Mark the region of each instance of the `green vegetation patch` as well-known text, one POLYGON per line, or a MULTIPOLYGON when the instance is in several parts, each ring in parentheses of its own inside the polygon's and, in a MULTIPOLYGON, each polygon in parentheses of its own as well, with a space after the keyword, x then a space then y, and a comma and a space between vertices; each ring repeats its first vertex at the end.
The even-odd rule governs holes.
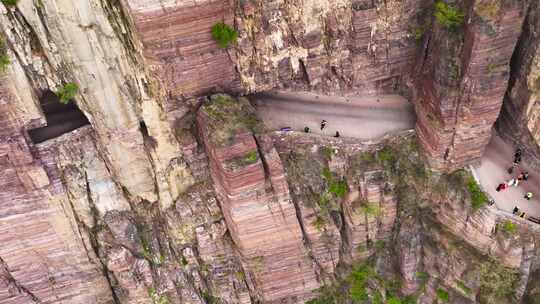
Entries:
MULTIPOLYGON (((255 133, 259 133, 263 131, 263 125, 257 117, 254 109, 250 104, 248 100, 244 98, 240 98, 236 99, 226 94, 218 94, 211 96, 210 101, 201 108, 211 120, 208 125, 209 131, 209 137, 212 142, 216 144, 225 145, 231 144, 237 133, 243 130, 255 133)), ((254 161, 254 154, 250 157, 254 161)))
POLYGON ((0 73, 3 73, 7 68, 7 67, 10 63, 10 61, 7 52, 7 46, 3 38, 1 36, 0 39, 0 73))
POLYGON ((348 185, 346 181, 346 180, 335 177, 328 167, 326 167, 321 170, 321 175, 325 180, 327 184, 328 191, 336 196, 336 197, 341 198, 345 197, 348 191, 348 185))
POLYGON ((259 155, 257 151, 253 150, 242 156, 239 156, 229 160, 226 162, 226 166, 231 170, 235 170, 255 163, 259 160, 259 155))
POLYGON ((158 294, 158 293, 154 288, 150 287, 148 290, 148 293, 151 299, 153 304, 169 304, 170 302, 166 296, 158 294))
POLYGON ((447 291, 440 288, 439 287, 436 291, 437 299, 444 303, 450 302, 449 301, 449 293, 447 291))
POLYGON ((415 40, 418 41, 422 40, 423 35, 424 37, 425 29, 422 27, 416 27, 412 29, 412 35, 415 40))
POLYGON ((222 22, 213 25, 211 31, 213 39, 219 44, 220 48, 226 49, 231 43, 235 43, 237 40, 238 34, 233 28, 226 24, 222 22))
POLYGON ((464 20, 464 14, 460 11, 454 7, 442 1, 438 1, 435 5, 435 10, 434 15, 438 23, 449 30, 455 30, 463 24, 464 20))
POLYGON ((514 287, 520 277, 517 272, 509 268, 505 267, 496 261, 490 258, 487 258, 488 260, 478 266, 477 270, 480 276, 480 290, 479 295, 480 299, 480 303, 501 303, 501 299, 507 299, 509 303, 514 302, 511 300, 514 291, 514 287))
POLYGON ((368 295, 367 286, 367 281, 370 277, 374 277, 376 274, 372 267, 368 265, 364 264, 354 268, 352 272, 349 277, 350 284, 349 293, 350 298, 356 303, 360 303, 369 299, 368 295))
POLYGON ((70 82, 71 83, 67 83, 61 87, 60 88, 56 93, 60 100, 60 103, 66 104, 75 97, 79 89, 78 85, 70 82))
POLYGON ((459 289, 465 293, 465 294, 470 295, 472 292, 471 288, 467 287, 464 282, 460 281, 456 281, 458 282, 456 284, 459 289))
POLYGON ((470 176, 467 181, 467 189, 469 193, 471 200, 471 205, 474 209, 478 209, 483 206, 488 202, 488 198, 486 194, 482 191, 480 187, 472 176, 470 176))
POLYGON ((353 265, 351 272, 343 279, 339 279, 337 284, 322 287, 318 291, 318 297, 306 303, 311 304, 332 304, 353 303, 390 304, 413 304, 417 302, 414 296, 400 297, 398 295, 400 282, 395 280, 386 280, 378 274, 373 267, 371 262, 366 262, 353 265))
POLYGON ((506 233, 511 235, 515 233, 517 230, 517 225, 513 223, 513 222, 509 220, 505 220, 500 226, 502 230, 506 233))
POLYGON ((367 202, 362 202, 362 203, 359 210, 364 214, 368 216, 378 216, 381 212, 381 211, 378 205, 374 203, 372 203, 365 201, 367 202))
POLYGON ((9 7, 10 6, 15 6, 18 2, 18 0, 1 0, 1 1, 4 5, 9 7))

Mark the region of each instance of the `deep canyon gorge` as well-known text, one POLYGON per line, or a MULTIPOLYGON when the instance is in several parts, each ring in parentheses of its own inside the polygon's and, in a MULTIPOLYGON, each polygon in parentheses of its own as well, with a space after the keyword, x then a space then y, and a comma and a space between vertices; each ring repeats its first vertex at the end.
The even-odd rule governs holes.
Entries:
POLYGON ((495 132, 510 144, 523 149, 523 161, 538 167, 540 156, 540 1, 534 0, 32 0, 0 0, 0 304, 52 303, 188 303, 192 304, 241 303, 522 303, 540 304, 540 225, 479 201, 471 166, 478 164, 495 132), (271 130, 258 114, 254 102, 258 94, 275 91, 346 97, 399 95, 411 102, 415 115, 414 128, 370 140, 271 130), (235 37, 227 47, 219 46, 211 29, 221 22, 233 28, 235 37))

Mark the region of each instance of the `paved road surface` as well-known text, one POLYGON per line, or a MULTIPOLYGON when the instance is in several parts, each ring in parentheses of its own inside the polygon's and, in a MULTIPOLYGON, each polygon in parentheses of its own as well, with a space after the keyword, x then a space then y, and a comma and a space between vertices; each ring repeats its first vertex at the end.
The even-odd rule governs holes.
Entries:
POLYGON ((498 136, 494 135, 488 146, 479 166, 474 166, 474 169, 483 187, 494 199, 498 208, 510 212, 516 206, 528 214, 536 217, 540 217, 540 174, 527 165, 522 163, 521 167, 513 171, 515 177, 521 170, 528 171, 530 175, 528 181, 520 183, 517 187, 511 187, 496 193, 495 189, 499 183, 510 180, 512 177, 506 170, 511 166, 513 159, 514 151, 513 147, 506 143, 498 136), (524 198, 525 193, 529 191, 536 195, 529 201, 524 198))
MULTIPOLYGON (((336 130, 343 136, 364 139, 374 139, 388 133, 414 128, 415 118, 413 106, 402 97, 395 95, 386 95, 366 97, 337 97, 323 96, 306 93, 271 93, 256 95, 253 99, 258 113, 268 127, 275 129, 290 127, 294 130, 301 131, 306 125, 315 133, 320 133, 320 123, 323 118, 328 121, 327 127, 321 132, 326 135, 333 136, 336 130)), ((540 217, 540 173, 534 171, 526 165, 522 169, 530 172, 530 179, 516 187, 499 192, 494 191, 498 184, 511 178, 506 171, 513 161, 513 148, 495 135, 487 148, 480 165, 474 169, 483 187, 495 200, 498 208, 510 212, 516 206, 532 216, 540 217), (534 192, 535 196, 530 202, 522 197, 528 191, 534 192)))
POLYGON ((312 133, 320 133, 331 136, 337 131, 344 137, 351 137, 363 139, 372 139, 380 137, 388 133, 414 128, 415 118, 413 105, 399 95, 385 95, 377 97, 333 97, 302 93, 289 94, 285 93, 268 93, 256 95, 253 99, 259 115, 270 129, 279 129, 283 127, 289 127, 297 131, 302 131, 307 125, 312 133), (323 119, 328 122, 324 130, 320 131, 320 124, 323 119))

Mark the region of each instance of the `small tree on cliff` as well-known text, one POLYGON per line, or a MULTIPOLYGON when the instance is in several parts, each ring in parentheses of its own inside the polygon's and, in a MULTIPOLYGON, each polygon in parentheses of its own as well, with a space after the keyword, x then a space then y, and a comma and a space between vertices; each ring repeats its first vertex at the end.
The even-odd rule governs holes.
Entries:
POLYGON ((442 1, 437 1, 435 5, 435 10, 434 15, 438 23, 446 28, 450 30, 454 30, 463 24, 464 20, 464 14, 460 11, 452 6, 449 5, 442 1))
POLYGON ((228 25, 227 25, 222 22, 220 22, 215 24, 212 28, 212 36, 215 41, 219 44, 220 48, 224 49, 228 47, 230 43, 235 43, 237 39, 238 34, 237 33, 233 28, 228 25))
POLYGON ((67 104, 70 100, 74 98, 78 91, 78 85, 74 83, 67 83, 59 89, 56 93, 60 100, 60 103, 65 104, 67 104))

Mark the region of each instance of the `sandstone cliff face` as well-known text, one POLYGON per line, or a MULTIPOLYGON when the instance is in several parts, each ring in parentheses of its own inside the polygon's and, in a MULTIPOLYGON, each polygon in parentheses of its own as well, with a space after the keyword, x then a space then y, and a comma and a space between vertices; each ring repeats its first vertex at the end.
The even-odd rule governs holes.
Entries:
POLYGON ((147 259, 141 259, 134 219, 129 220, 133 204, 159 202, 165 209, 193 182, 169 125, 160 121, 163 114, 156 99, 148 95, 144 73, 136 67, 134 51, 126 47, 127 32, 116 31, 121 24, 117 8, 98 2, 59 3, 22 1, 15 7, 1 7, 0 26, 7 45, 10 63, 2 81, 2 129, 1 140, 3 144, 2 177, 6 184, 2 188, 2 220, 0 225, 7 239, 2 242, 6 251, 1 253, 3 285, 10 288, 1 298, 9 303, 28 303, 30 298, 37 302, 67 302, 74 303, 147 302, 153 281, 147 259), (25 131, 47 123, 38 100, 46 89, 57 90, 65 81, 79 84, 78 104, 92 124, 91 129, 79 130, 53 141, 33 146, 25 131), (154 146, 145 145, 144 136, 153 138, 154 146), (152 122, 146 128, 144 118, 152 122), (145 125, 145 132, 141 132, 140 125, 145 125), (119 23, 109 23, 109 17, 119 23), (123 229, 131 231, 126 237, 123 229))
POLYGON ((1 220, 0 277, 0 300, 6 303, 29 303, 60 302, 64 301, 106 303, 112 302, 112 295, 108 282, 102 274, 99 261, 91 248, 90 241, 85 233, 81 233, 67 195, 62 189, 58 174, 54 176, 47 172, 43 162, 34 158, 21 131, 25 120, 30 117, 29 112, 24 112, 25 108, 17 108, 12 105, 24 102, 10 92, 14 85, 7 76, 0 79, 1 112, 0 128, 5 131, 0 137, 0 168, 2 173, 0 179, 1 220))
MULTIPOLYGON (((468 194, 463 191, 463 173, 447 174, 428 173, 418 161, 413 142, 403 139, 398 142, 386 142, 387 147, 370 147, 379 150, 372 154, 373 150, 326 140, 307 140, 301 135, 297 138, 278 138, 278 146, 285 154, 292 153, 295 165, 306 169, 311 166, 299 162, 302 154, 312 166, 321 157, 315 148, 303 150, 304 143, 329 145, 339 151, 330 158, 339 158, 342 154, 350 156, 344 164, 353 175, 346 175, 351 195, 355 195, 355 183, 351 177, 362 175, 359 201, 355 202, 360 212, 350 213, 347 200, 341 202, 341 207, 334 210, 343 221, 331 220, 318 228, 342 224, 343 241, 338 268, 351 262, 356 266, 358 262, 373 266, 376 273, 366 274, 367 286, 348 287, 356 274, 346 280, 344 286, 322 290, 322 296, 327 298, 342 299, 341 293, 348 288, 352 296, 361 287, 370 299, 401 296, 402 301, 415 299, 420 303, 431 303, 437 300, 440 289, 448 293, 451 303, 520 303, 532 279, 530 275, 536 268, 537 242, 540 235, 540 229, 526 221, 502 214, 490 206, 475 211, 470 205, 468 194), (501 228, 506 221, 511 221, 518 227, 516 232, 511 233, 501 228), (399 281, 398 292, 392 285, 395 280, 399 281), (369 289, 381 282, 387 282, 375 289, 369 289), (353 258, 347 257, 347 248, 349 252, 353 258), (357 222, 352 224, 348 217, 357 222), (294 152, 287 149, 294 146, 294 152), (385 185, 380 188, 374 185, 385 185)), ((293 186, 298 178, 303 186, 303 204, 310 198, 315 210, 324 214, 325 206, 320 200, 311 198, 313 191, 309 188, 319 184, 316 176, 307 171, 301 179, 293 167, 290 172, 293 186)), ((304 225, 313 224, 305 221, 304 225)))
POLYGON ((198 116, 198 122, 210 160, 210 168, 213 181, 229 231, 243 258, 243 263, 251 275, 256 288, 264 301, 271 303, 287 298, 303 301, 318 285, 310 261, 305 256, 302 235, 294 206, 291 201, 281 162, 269 138, 262 136, 258 138, 251 133, 257 122, 252 122, 254 110, 245 99, 239 103, 226 95, 213 95, 209 104, 204 105, 198 116))
POLYGON ((182 102, 182 98, 206 94, 213 91, 224 91, 256 92, 278 87, 291 87, 331 91, 343 91, 359 89, 366 93, 393 91, 402 85, 404 76, 408 73, 413 60, 416 44, 409 25, 416 22, 423 1, 352 1, 348 0, 272 1, 249 0, 245 1, 152 1, 124 0, 124 4, 140 39, 144 55, 154 75, 162 81, 171 97, 170 108, 182 102), (220 49, 210 36, 210 27, 220 21, 233 25, 238 31, 239 37, 237 45, 227 50, 220 49))
POLYGON ((513 55, 511 65, 510 78, 501 113, 497 126, 498 131, 508 139, 522 145, 529 154, 539 157, 538 144, 539 140, 538 129, 539 120, 538 117, 538 105, 540 86, 540 56, 539 39, 538 34, 540 30, 540 16, 538 3, 534 1, 531 5, 526 19, 524 23, 523 30, 513 55))
MULTIPOLYGON (((504 235, 495 228, 508 218, 485 209, 472 213, 459 196, 423 198, 434 223, 417 221, 417 207, 409 209, 395 182, 387 177, 392 168, 373 162, 360 151, 377 147, 339 139, 265 134, 252 116, 240 117, 249 106, 244 100, 233 105, 199 98, 213 91, 254 92, 276 87, 337 92, 355 90, 364 94, 404 90, 419 42, 413 36, 431 14, 429 1, 173 1, 19 1, 15 7, 0 6, 0 37, 5 40, 10 63, 0 82, 0 303, 202 303, 302 302, 314 296, 316 288, 335 281, 354 263, 375 259, 379 270, 404 282, 398 293, 411 296, 426 286, 419 299, 431 303, 442 285, 463 303, 474 303, 486 287, 473 274, 484 257, 472 258, 467 252, 487 254, 497 259, 494 267, 508 266, 517 277, 514 301, 533 297, 538 269, 538 233, 524 225, 517 236, 504 235), (79 84, 75 101, 92 124, 41 144, 32 143, 26 131, 48 123, 39 101, 46 90, 56 91, 67 81, 79 84), (239 33, 238 44, 222 51, 211 38, 209 28, 218 21, 234 24, 239 33), (465 239, 467 251, 455 250, 458 239, 465 239), (423 271, 431 274, 426 282, 416 274, 423 271)), ((461 7, 470 14, 462 37, 454 37, 436 24, 423 38, 425 61, 416 62, 421 76, 414 81, 419 139, 437 167, 454 168, 479 157, 500 106, 508 73, 507 65, 529 2, 505 1, 495 4, 495 14, 484 10, 486 1, 474 1, 461 7), (458 66, 456 80, 446 74, 446 66, 458 66)), ((504 104, 518 107, 509 113, 523 121, 535 139, 535 66, 511 74, 513 85, 504 104)), ((535 5, 528 7, 528 24, 520 39, 524 67, 537 62, 535 5)))
POLYGON ((464 14, 463 24, 452 27, 445 26, 438 18, 433 17, 430 23, 431 30, 425 34, 422 53, 417 63, 418 74, 415 78, 416 83, 414 87, 415 93, 414 100, 418 117, 417 131, 423 146, 430 157, 432 165, 436 167, 454 169, 479 159, 491 136, 491 128, 498 116, 509 77, 509 65, 513 50, 521 32, 521 26, 527 12, 528 5, 527 1, 457 1, 452 7, 464 14))

